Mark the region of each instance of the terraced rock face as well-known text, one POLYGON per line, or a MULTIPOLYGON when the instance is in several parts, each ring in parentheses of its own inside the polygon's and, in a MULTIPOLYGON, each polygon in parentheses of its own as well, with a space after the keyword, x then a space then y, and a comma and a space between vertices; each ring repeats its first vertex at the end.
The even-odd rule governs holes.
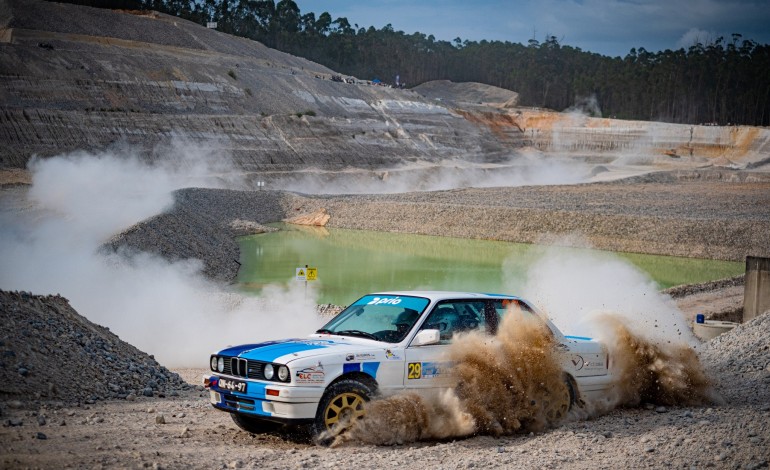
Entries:
POLYGON ((392 89, 356 79, 354 84, 330 81, 333 71, 316 63, 267 48, 259 43, 228 35, 160 13, 115 11, 35 0, 0 0, 0 140, 0 168, 23 168, 32 155, 49 156, 76 150, 92 151, 122 144, 151 159, 154 148, 175 140, 206 142, 233 156, 238 169, 254 172, 287 171, 310 167, 329 169, 390 167, 406 161, 442 161, 454 158, 481 164, 507 161, 522 147, 606 165, 622 157, 625 163, 665 169, 711 165, 750 167, 767 163, 770 146, 770 130, 754 128, 688 126, 589 118, 544 110, 515 108, 517 93, 477 83, 456 84, 446 81, 427 82, 411 90, 392 89))
POLYGON ((136 14, 29 0, 3 0, 0 10, 0 78, 1 86, 0 136, 5 144, 0 152, 0 167, 23 167, 31 154, 52 155, 75 149, 97 149, 124 142, 141 151, 175 138, 212 142, 218 141, 232 152, 242 169, 289 169, 305 165, 342 166, 376 166, 404 159, 432 159, 451 155, 488 156, 508 150, 489 131, 466 121, 463 117, 412 92, 359 82, 352 84, 330 81, 332 71, 318 64, 267 48, 259 43, 223 34, 171 16, 156 13, 136 14))

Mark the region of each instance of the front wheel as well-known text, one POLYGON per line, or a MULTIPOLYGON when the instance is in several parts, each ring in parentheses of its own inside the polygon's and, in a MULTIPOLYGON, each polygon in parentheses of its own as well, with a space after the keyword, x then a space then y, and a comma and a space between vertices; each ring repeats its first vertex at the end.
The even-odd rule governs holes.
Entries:
POLYGON ((553 425, 561 421, 571 409, 576 400, 576 394, 572 382, 569 377, 565 376, 558 389, 551 392, 550 396, 551 400, 547 409, 546 414, 549 423, 553 425))
POLYGON ((364 416, 364 405, 374 394, 374 388, 363 382, 352 379, 345 379, 331 385, 324 394, 319 404, 314 424, 314 431, 317 436, 338 432, 339 426, 346 426, 354 420, 364 416))
POLYGON ((243 430, 253 434, 262 434, 277 431, 281 426, 281 424, 265 420, 259 418, 255 418, 241 414, 234 413, 230 413, 232 419, 237 426, 243 430))

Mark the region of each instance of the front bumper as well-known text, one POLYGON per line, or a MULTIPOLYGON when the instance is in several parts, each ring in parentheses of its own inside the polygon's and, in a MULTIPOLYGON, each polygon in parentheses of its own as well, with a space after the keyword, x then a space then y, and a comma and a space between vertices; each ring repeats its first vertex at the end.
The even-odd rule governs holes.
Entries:
MULTIPOLYGON (((269 382, 247 380, 246 394, 222 389, 218 385, 219 375, 204 376, 204 384, 209 390, 209 398, 212 405, 220 410, 245 414, 285 422, 310 420, 315 418, 318 404, 325 390, 321 387, 301 387, 269 382)), ((234 377, 220 376, 228 379, 234 377)), ((235 378, 242 381, 242 378, 235 378)))

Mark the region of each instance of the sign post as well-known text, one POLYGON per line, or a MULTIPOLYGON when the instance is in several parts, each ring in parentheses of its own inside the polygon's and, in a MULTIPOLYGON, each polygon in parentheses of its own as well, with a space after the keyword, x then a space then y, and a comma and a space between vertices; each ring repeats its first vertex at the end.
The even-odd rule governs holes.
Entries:
POLYGON ((305 285, 305 297, 307 294, 307 285, 308 281, 317 281, 317 268, 306 265, 304 267, 300 267, 296 268, 295 273, 295 280, 300 281, 304 281, 305 285))

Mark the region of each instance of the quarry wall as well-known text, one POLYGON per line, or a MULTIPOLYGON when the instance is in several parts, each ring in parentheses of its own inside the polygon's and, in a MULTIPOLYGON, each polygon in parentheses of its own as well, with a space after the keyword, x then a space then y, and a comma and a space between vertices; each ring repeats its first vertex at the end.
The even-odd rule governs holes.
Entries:
POLYGON ((0 13, 0 141, 0 168, 23 168, 33 155, 45 157, 77 150, 95 151, 122 145, 152 159, 152 149, 172 141, 207 142, 232 156, 237 166, 246 171, 284 171, 311 166, 329 168, 390 166, 405 161, 459 158, 474 162, 497 162, 524 148, 606 162, 622 157, 635 164, 671 167, 717 165, 744 168, 766 165, 770 151, 770 131, 761 128, 692 126, 595 118, 528 108, 516 108, 517 93, 477 83, 465 84, 437 81, 406 90, 373 85, 363 77, 348 83, 330 80, 335 73, 324 66, 170 16, 153 12, 133 13, 30 0, 4 0, 0 13))

